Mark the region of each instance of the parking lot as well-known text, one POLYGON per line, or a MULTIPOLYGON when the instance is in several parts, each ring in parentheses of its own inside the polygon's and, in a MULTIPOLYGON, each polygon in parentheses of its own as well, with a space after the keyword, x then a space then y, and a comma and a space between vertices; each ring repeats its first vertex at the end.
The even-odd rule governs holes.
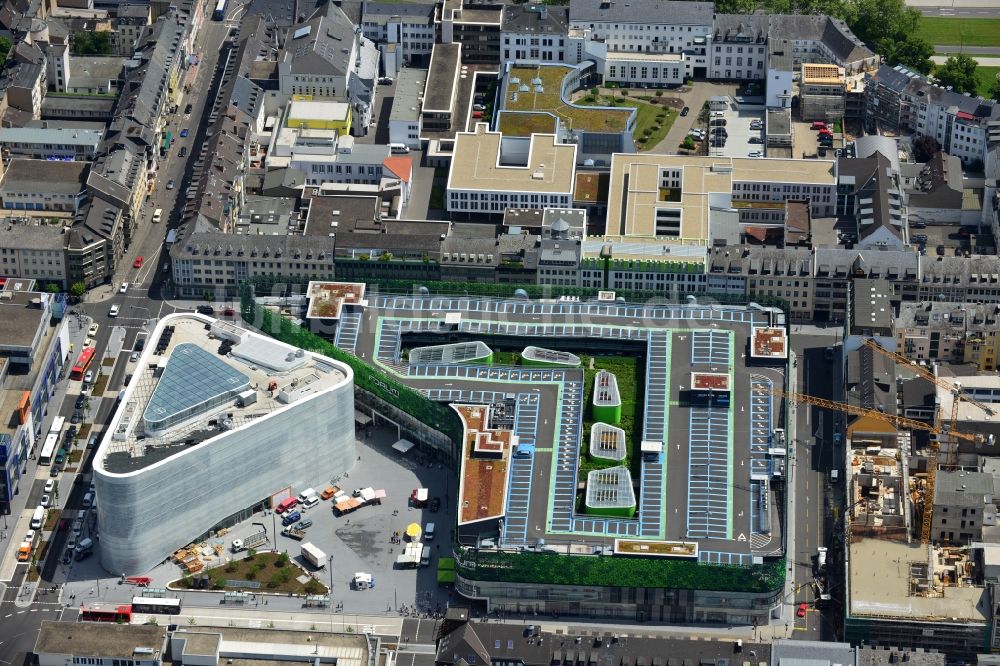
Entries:
MULTIPOLYGON (((270 542, 262 548, 285 551, 324 585, 332 586, 331 603, 346 613, 391 613, 404 606, 430 611, 445 607, 450 593, 435 582, 438 554, 449 552, 450 530, 455 521, 453 508, 454 488, 453 474, 442 466, 425 460, 417 447, 404 456, 390 448, 398 439, 395 427, 373 428, 369 431, 358 427, 359 462, 336 484, 349 493, 357 488, 385 489, 387 496, 380 505, 364 506, 347 515, 335 516, 329 499, 302 513, 302 517, 314 521, 302 542, 281 535, 281 517, 270 511, 259 513, 228 531, 225 536, 208 542, 225 544, 225 557, 241 558, 245 553, 233 555, 229 550, 232 539, 247 537, 256 530, 252 523, 264 523, 270 542), (407 569, 395 568, 395 562, 405 543, 395 544, 390 541, 394 531, 403 533, 411 522, 423 526, 432 521, 437 525, 429 566, 407 569), (430 497, 440 498, 440 509, 437 513, 409 507, 410 492, 417 487, 429 488, 430 497), (327 567, 316 572, 303 561, 299 553, 303 542, 311 542, 328 556, 327 567), (351 581, 356 571, 374 574, 375 589, 360 591, 351 589, 351 581), (274 538, 275 527, 278 533, 276 544, 274 538)), ((97 556, 81 562, 73 562, 68 573, 67 588, 80 601, 91 603, 110 591, 127 593, 101 568, 97 556)), ((176 564, 165 562, 146 574, 152 578, 152 587, 164 587, 171 581, 181 578, 182 572, 176 564)), ((189 592, 182 595, 188 603, 196 603, 189 592)), ((305 489, 292 488, 297 493, 305 489)))
POLYGON ((760 110, 751 110, 739 109, 732 104, 724 111, 710 111, 710 124, 720 118, 725 120, 724 128, 728 134, 725 146, 721 147, 709 146, 709 154, 715 156, 738 157, 747 157, 754 153, 759 152, 764 154, 763 130, 751 129, 751 123, 755 120, 763 122, 764 112, 760 110), (751 143, 751 138, 755 138, 760 143, 751 143))

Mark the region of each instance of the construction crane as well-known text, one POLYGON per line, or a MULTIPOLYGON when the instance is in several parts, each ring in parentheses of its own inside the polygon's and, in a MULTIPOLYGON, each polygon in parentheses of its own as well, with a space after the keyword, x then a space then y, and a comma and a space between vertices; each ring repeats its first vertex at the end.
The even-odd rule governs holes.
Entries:
MULTIPOLYGON (((944 434, 943 430, 937 425, 887 413, 876 409, 869 409, 800 393, 789 394, 777 387, 771 387, 768 391, 777 397, 784 397, 794 401, 853 415, 873 418, 881 420, 900 429, 921 430, 936 435, 944 434)), ((951 436, 968 441, 979 441, 978 435, 954 431, 947 433, 951 436)))
MULTIPOLYGON (((799 403, 809 404, 822 408, 858 416, 869 417, 883 421, 897 428, 926 431, 934 435, 942 435, 943 431, 938 423, 932 424, 891 414, 875 409, 869 409, 800 393, 788 393, 776 387, 771 387, 768 392, 777 397, 784 397, 799 403)), ((933 507, 939 452, 939 442, 933 436, 930 440, 931 456, 929 461, 922 508, 921 539, 923 543, 929 543, 932 524, 933 507)), ((967 441, 979 441, 980 437, 972 434, 959 432, 953 429, 948 432, 949 436, 967 441)))
MULTIPOLYGON (((995 416, 995 409, 987 404, 973 398, 964 392, 960 383, 954 382, 941 378, 902 355, 886 349, 873 339, 869 338, 865 340, 863 345, 903 366, 929 382, 949 392, 952 396, 952 406, 949 423, 949 431, 954 430, 957 425, 959 405, 960 401, 965 401, 977 407, 990 416, 995 416)), ((956 447, 950 447, 949 458, 952 454, 956 447)))

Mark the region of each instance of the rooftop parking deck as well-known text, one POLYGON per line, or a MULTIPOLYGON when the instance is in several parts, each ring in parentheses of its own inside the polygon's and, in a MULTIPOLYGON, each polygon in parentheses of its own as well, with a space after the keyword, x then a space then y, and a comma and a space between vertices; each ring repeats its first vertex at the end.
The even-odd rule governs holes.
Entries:
POLYGON ((781 554, 782 528, 771 486, 763 483, 784 468, 774 464, 766 442, 781 417, 781 404, 767 396, 753 402, 751 411, 731 407, 738 400, 751 405, 752 386, 784 384, 782 368, 749 368, 740 357, 754 327, 768 327, 773 321, 770 311, 734 307, 624 305, 616 303, 532 301, 465 297, 380 296, 367 306, 352 342, 359 357, 368 358, 435 401, 456 404, 467 410, 503 402, 509 405, 506 422, 493 428, 487 442, 506 432, 517 453, 487 460, 488 451, 467 432, 461 479, 477 492, 462 499, 463 518, 491 525, 498 506, 504 521, 499 543, 514 548, 531 546, 541 539, 554 549, 577 542, 607 549, 617 538, 698 543, 698 561, 720 564, 749 564, 753 556, 781 554), (497 351, 520 351, 528 337, 560 350, 633 355, 646 365, 644 386, 626 388, 642 405, 634 431, 627 471, 637 483, 635 515, 590 515, 579 512, 581 470, 591 432, 581 426, 590 407, 584 400, 584 370, 572 368, 488 365, 403 365, 399 355, 410 335, 421 341, 446 330, 451 340, 481 340, 497 351), (683 396, 691 386, 692 372, 724 376, 733 400, 690 405, 683 396), (508 482, 503 505, 498 505, 497 488, 486 474, 498 474, 498 461, 508 482), (660 444, 639 453, 639 439, 660 444))

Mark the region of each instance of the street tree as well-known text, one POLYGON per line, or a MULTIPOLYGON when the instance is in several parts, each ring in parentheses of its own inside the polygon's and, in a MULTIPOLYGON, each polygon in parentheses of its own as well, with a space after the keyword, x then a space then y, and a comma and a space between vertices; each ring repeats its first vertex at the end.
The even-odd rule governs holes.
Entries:
POLYGON ((978 63, 972 58, 963 54, 949 57, 944 64, 935 69, 934 75, 943 86, 951 86, 956 92, 975 94, 978 87, 978 80, 976 74, 978 63))

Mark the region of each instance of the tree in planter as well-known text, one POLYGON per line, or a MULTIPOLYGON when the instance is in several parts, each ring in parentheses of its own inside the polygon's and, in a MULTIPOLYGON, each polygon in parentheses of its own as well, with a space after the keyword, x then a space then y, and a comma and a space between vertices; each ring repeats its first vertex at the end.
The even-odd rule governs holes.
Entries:
POLYGON ((82 297, 86 292, 86 286, 84 282, 75 282, 71 284, 69 290, 70 294, 76 297, 82 297))

